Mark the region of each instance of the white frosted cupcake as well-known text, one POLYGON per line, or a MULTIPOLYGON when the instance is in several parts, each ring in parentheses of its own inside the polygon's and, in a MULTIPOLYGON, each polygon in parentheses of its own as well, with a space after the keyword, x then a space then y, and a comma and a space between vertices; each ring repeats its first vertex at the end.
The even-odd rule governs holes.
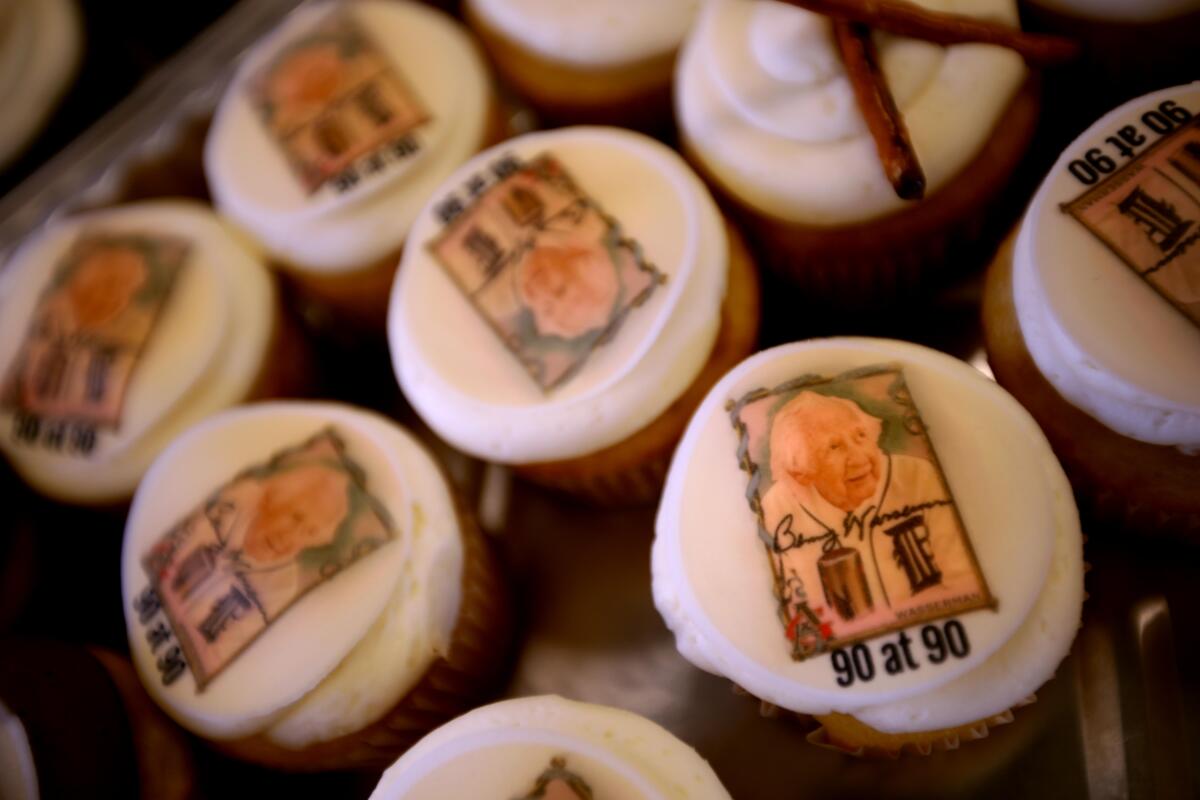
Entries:
POLYGON ((498 113, 484 62, 466 31, 446 14, 417 3, 398 0, 365 0, 353 3, 315 2, 295 12, 247 56, 217 110, 205 149, 205 168, 216 207, 262 244, 276 264, 351 322, 381 327, 388 292, 405 238, 416 214, 447 175, 488 142, 499 138, 498 113))
POLYGON ((1200 536, 1200 293, 1200 82, 1156 92, 1125 104, 1102 117, 1065 150, 1041 185, 1014 237, 993 263, 985 295, 984 321, 989 357, 998 380, 1031 411, 1054 446, 1087 510, 1129 532, 1200 536))
POLYGON ((477 709, 431 733, 385 772, 371 800, 473 800, 482 796, 552 800, 588 800, 606 798, 629 800, 726 800, 730 797, 711 768, 692 748, 650 720, 627 711, 572 701, 554 696, 538 696, 505 701, 477 709))
POLYGON ((78 11, 73 0, 0 0, 0 92, 6 111, 0 118, 0 167, 5 166, 25 148, 46 121, 73 79, 81 56, 83 34, 78 11))
POLYGON ((523 136, 481 154, 451 176, 417 218, 394 291, 389 321, 390 350, 402 390, 417 412, 445 440, 476 457, 513 466, 531 479, 604 502, 644 502, 656 496, 670 454, 693 408, 718 376, 752 350, 758 329, 758 287, 753 265, 737 233, 727 225, 702 183, 673 151, 645 136, 614 128, 569 128, 523 136))
POLYGON ((624 125, 641 129, 661 129, 669 122, 672 75, 678 49, 690 29, 701 4, 698 0, 622 0, 602 2, 591 0, 468 0, 465 6, 468 21, 481 38, 500 73, 550 122, 624 125))
MULTIPOLYGON (((939 45, 878 32, 873 35, 881 70, 902 117, 924 176, 924 199, 903 200, 888 179, 844 66, 829 18, 778 2, 715 0, 705 6, 681 54, 676 75, 676 111, 683 149, 701 172, 738 211, 769 264, 806 290, 804 301, 851 306, 895 302, 899 294, 955 277, 972 262, 963 255, 978 239, 1033 135, 1038 109, 1037 91, 1019 54, 999 47, 979 44, 939 45)), ((1015 0, 954 0, 920 5, 1019 27, 1015 0)))
POLYGON ((816 717, 822 726, 810 739, 858 754, 929 752, 983 736, 1052 677, 1074 640, 1083 601, 1082 537, 1068 482, 1033 420, 1007 393, 963 362, 919 346, 886 340, 831 339, 786 345, 757 354, 734 369, 715 387, 694 417, 673 461, 656 522, 652 567, 655 602, 686 659, 780 708, 816 717))
POLYGON ((431 728, 482 700, 506 665, 511 628, 506 592, 477 528, 458 512, 453 494, 434 461, 409 433, 379 416, 336 404, 276 403, 251 406, 221 414, 183 434, 157 461, 140 486, 127 523, 122 560, 122 582, 132 660, 151 697, 182 725, 234 756, 285 769, 314 770, 385 765, 431 728))
POLYGON ((274 282, 259 256, 204 206, 186 201, 154 201, 83 214, 54 222, 30 237, 12 257, 0 279, 0 448, 19 474, 38 491, 67 502, 95 505, 126 502, 152 460, 178 433, 212 413, 246 400, 295 390, 303 381, 303 349, 281 313, 274 282))

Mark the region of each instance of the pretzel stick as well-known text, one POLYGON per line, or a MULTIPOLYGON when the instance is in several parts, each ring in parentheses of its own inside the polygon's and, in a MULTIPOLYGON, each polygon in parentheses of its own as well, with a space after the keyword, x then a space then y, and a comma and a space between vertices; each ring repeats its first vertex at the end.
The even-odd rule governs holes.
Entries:
POLYGON ((792 5, 837 19, 845 19, 896 34, 944 45, 973 42, 997 45, 1017 52, 1031 65, 1051 65, 1071 60, 1079 54, 1079 43, 1062 37, 1028 33, 1000 24, 962 15, 930 11, 905 0, 782 0, 792 5))
POLYGON ((903 119, 879 67, 877 56, 868 26, 840 19, 833 19, 835 39, 857 101, 873 139, 886 176, 900 198, 910 200, 923 198, 925 189, 925 176, 914 151, 903 119))

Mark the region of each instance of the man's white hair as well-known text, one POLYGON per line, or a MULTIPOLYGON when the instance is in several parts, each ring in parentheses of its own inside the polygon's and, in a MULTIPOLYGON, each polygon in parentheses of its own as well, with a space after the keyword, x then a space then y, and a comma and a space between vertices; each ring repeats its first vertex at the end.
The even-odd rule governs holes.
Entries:
POLYGON ((806 390, 799 393, 776 412, 772 422, 769 441, 771 470, 773 480, 792 478, 807 486, 814 478, 815 466, 812 462, 814 454, 810 453, 808 433, 812 430, 812 420, 820 410, 836 409, 852 411, 862 419, 872 433, 873 440, 877 441, 882 430, 882 421, 866 412, 856 403, 847 399, 806 390))

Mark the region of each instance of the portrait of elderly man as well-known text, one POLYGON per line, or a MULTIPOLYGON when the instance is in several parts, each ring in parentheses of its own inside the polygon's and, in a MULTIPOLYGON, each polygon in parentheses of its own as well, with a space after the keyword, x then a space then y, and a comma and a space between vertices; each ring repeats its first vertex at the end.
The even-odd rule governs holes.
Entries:
POLYGON ((574 339, 602 329, 609 324, 620 292, 619 278, 610 257, 599 242, 589 245, 567 240, 541 243, 524 258, 516 272, 516 286, 520 302, 530 312, 537 335, 574 339))
POLYGON ((979 590, 976 574, 948 493, 933 462, 919 456, 889 453, 880 446, 885 424, 851 400, 807 390, 798 393, 775 412, 769 434, 771 483, 761 502, 764 525, 774 538, 777 563, 786 580, 800 579, 810 608, 826 608, 825 618, 834 623, 837 637, 868 630, 936 599, 979 590), (828 577, 831 560, 853 565, 840 580, 866 581, 854 604, 837 603, 834 595, 844 590, 828 577))

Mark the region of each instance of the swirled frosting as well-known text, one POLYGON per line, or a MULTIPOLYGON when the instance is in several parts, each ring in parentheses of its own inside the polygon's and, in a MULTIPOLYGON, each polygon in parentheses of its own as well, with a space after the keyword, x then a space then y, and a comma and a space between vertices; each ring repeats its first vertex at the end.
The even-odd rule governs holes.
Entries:
MULTIPOLYGON (((828 18, 778 2, 751 0, 714 0, 705 7, 677 66, 676 111, 686 146, 720 184, 740 200, 769 215, 789 222, 818 226, 850 225, 904 208, 886 178, 837 51, 828 18)), ((916 40, 875 33, 883 72, 902 112, 931 193, 947 183, 973 159, 992 134, 1026 73, 1019 55, 998 47, 974 44, 943 47, 916 40)), ((1014 0, 921 0, 920 5, 936 10, 970 15, 1018 26, 1014 0)))

